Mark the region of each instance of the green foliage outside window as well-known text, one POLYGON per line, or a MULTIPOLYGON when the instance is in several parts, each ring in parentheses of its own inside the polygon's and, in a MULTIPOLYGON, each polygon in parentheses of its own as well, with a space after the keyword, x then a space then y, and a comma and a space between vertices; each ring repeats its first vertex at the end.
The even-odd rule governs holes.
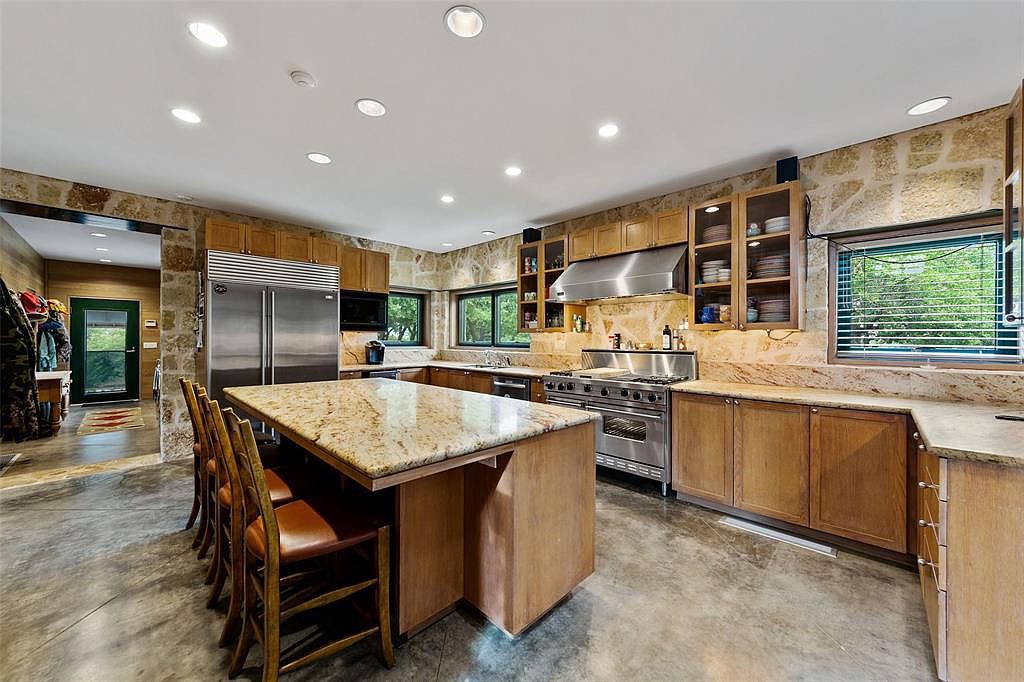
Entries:
POLYGON ((513 289, 461 295, 458 302, 458 336, 460 345, 512 347, 527 347, 529 343, 529 335, 518 331, 518 322, 516 293, 513 289))
POLYGON ((382 339, 389 345, 425 345, 424 338, 424 318, 425 296, 418 294, 391 293, 388 298, 387 319, 387 326, 382 339))

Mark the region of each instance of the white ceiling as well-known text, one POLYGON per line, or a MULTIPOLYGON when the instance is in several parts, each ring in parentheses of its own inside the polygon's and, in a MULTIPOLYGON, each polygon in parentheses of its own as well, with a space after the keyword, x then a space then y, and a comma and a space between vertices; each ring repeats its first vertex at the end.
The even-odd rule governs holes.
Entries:
POLYGON ((789 154, 807 155, 1007 102, 1021 75, 1024 2, 897 2, 536 2, 479 0, 487 28, 475 39, 458 39, 442 26, 448 2, 39 2, 0 4, 1 162, 6 167, 157 196, 193 195, 199 203, 437 251, 484 241, 480 231, 489 227, 501 235, 764 166, 789 154), (227 35, 230 44, 221 51, 194 41, 184 27, 191 20, 211 21, 227 35), (907 107, 938 94, 953 96, 952 105, 930 116, 907 117, 907 107), (378 98, 389 107, 385 118, 366 118, 352 104, 360 97, 378 98), (298 67, 316 75, 321 87, 307 91, 292 84, 287 74, 298 67), (168 116, 173 106, 193 107, 204 119, 192 127, 168 116), (622 132, 610 141, 595 136, 599 123, 617 121, 622 132), (326 152, 335 162, 321 167, 304 159, 308 151, 326 152), (518 179, 502 174, 509 163, 525 169, 518 179), (438 201, 443 192, 456 196, 449 206, 438 201))
POLYGON ((88 225, 10 213, 0 214, 29 245, 45 259, 95 263, 99 264, 101 258, 111 259, 108 265, 160 269, 160 236, 141 232, 136 232, 108 226, 88 225), (94 237, 90 233, 103 234, 107 237, 94 237), (96 248, 106 248, 103 253, 96 248))

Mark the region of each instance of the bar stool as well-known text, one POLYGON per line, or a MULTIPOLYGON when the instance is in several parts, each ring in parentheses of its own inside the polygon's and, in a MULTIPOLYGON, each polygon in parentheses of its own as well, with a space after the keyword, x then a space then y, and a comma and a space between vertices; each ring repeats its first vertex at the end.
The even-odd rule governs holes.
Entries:
POLYGON ((365 512, 346 508, 335 499, 313 498, 294 501, 275 508, 272 503, 250 424, 226 409, 227 429, 238 460, 245 516, 243 573, 244 601, 243 628, 228 671, 229 677, 235 677, 242 668, 254 638, 261 642, 263 653, 263 682, 274 682, 282 674, 344 649, 372 635, 378 636, 382 661, 389 669, 395 663, 390 632, 389 599, 389 558, 390 526, 365 512), (376 610, 372 626, 324 645, 309 653, 282 664, 280 645, 280 624, 290 617, 346 599, 370 589, 375 591, 376 610), (375 566, 374 575, 359 582, 339 585, 334 570, 349 557, 346 551, 358 547, 372 548, 375 566), (315 564, 325 564, 327 571, 304 570, 315 564))
MULTIPOLYGON (((195 396, 192 387, 192 382, 182 377, 178 381, 185 399, 188 413, 193 432, 193 468, 194 490, 192 507, 185 528, 186 530, 192 528, 196 521, 202 506, 202 501, 200 475, 200 457, 201 453, 199 432, 196 420, 195 396)), ((198 538, 203 534, 197 531, 197 540, 192 547, 198 546, 198 538)))
MULTIPOLYGON (((220 646, 226 646, 233 638, 241 622, 241 613, 243 585, 242 570, 242 524, 243 516, 237 458, 231 445, 222 414, 217 401, 210 401, 204 393, 200 398, 200 406, 213 452, 218 463, 216 483, 217 499, 214 526, 214 551, 211 565, 213 586, 207 604, 210 609, 219 601, 227 576, 231 578, 227 617, 219 642, 220 646)), ((294 500, 305 486, 304 473, 301 467, 281 467, 264 470, 272 504, 279 505, 294 500)))

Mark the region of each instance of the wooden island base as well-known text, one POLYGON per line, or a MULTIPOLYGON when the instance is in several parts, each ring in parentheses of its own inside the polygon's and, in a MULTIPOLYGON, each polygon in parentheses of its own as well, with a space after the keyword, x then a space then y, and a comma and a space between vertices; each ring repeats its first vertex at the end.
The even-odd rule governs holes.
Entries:
POLYGON ((397 632, 410 635, 445 613, 463 598, 505 632, 516 637, 565 597, 594 570, 595 478, 593 423, 587 423, 509 444, 507 450, 497 447, 495 457, 402 483, 395 488, 397 632))

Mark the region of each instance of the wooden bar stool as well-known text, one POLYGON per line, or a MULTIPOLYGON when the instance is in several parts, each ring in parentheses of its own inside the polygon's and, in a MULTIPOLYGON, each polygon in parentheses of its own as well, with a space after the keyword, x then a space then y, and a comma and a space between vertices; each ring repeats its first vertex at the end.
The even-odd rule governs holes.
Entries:
POLYGON ((179 377, 179 383, 185 399, 188 413, 193 432, 193 468, 194 490, 192 507, 185 528, 188 529, 192 528, 196 521, 201 507, 200 474, 200 456, 199 433, 196 423, 196 416, 193 409, 194 397, 191 380, 179 377))
POLYGON ((246 527, 244 531, 244 600, 243 629, 228 671, 229 677, 237 676, 242 667, 254 638, 261 642, 263 653, 263 682, 277 681, 279 675, 340 651, 370 636, 377 635, 384 664, 389 668, 394 666, 389 614, 389 556, 390 526, 364 511, 346 508, 334 498, 312 498, 294 501, 275 508, 272 503, 250 424, 240 419, 230 410, 226 410, 227 429, 238 460, 246 527), (280 624, 292 616, 335 603, 370 589, 374 589, 376 608, 372 625, 282 663, 280 643, 280 624), (337 569, 349 560, 353 548, 372 548, 373 575, 355 583, 338 584, 337 569))
MULTIPOLYGON (((237 458, 231 445, 222 414, 217 401, 210 401, 203 391, 199 399, 201 412, 210 440, 210 444, 218 465, 215 484, 217 502, 214 523, 213 559, 211 565, 213 586, 206 606, 211 608, 218 602, 228 575, 231 579, 227 617, 219 642, 220 646, 226 646, 234 637, 241 623, 241 614, 243 585, 242 568, 242 542, 243 516, 237 458)), ((299 466, 264 470, 272 504, 278 505, 293 501, 305 486, 303 469, 299 466)))

